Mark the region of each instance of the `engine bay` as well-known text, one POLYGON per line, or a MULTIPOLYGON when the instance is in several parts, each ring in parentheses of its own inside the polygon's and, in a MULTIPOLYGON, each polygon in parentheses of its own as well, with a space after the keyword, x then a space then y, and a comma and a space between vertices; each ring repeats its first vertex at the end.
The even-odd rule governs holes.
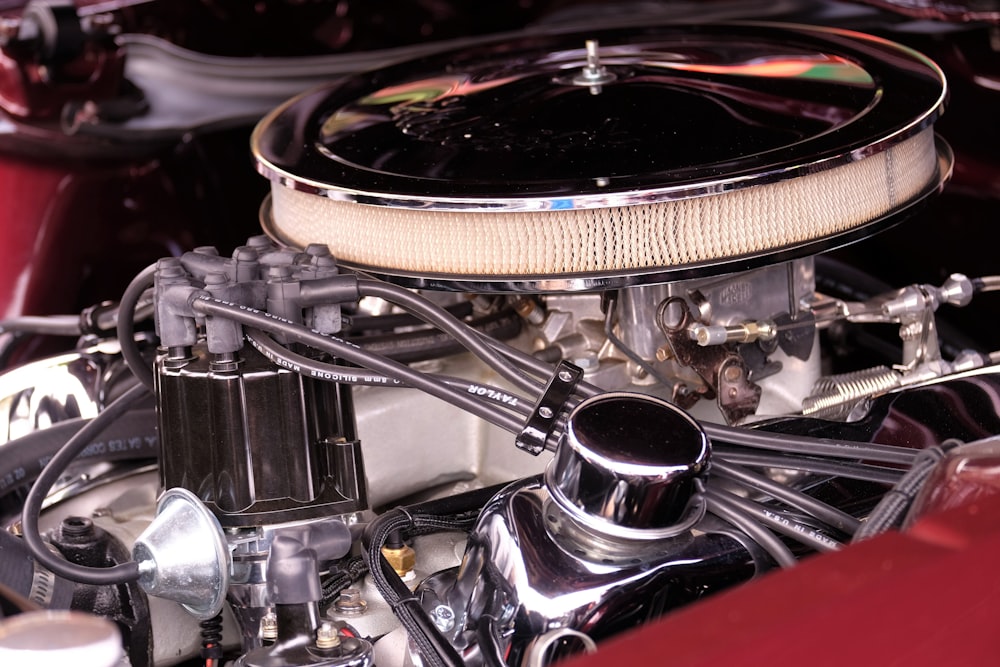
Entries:
POLYGON ((208 52, 185 21, 200 17, 251 30, 235 5, 32 2, 5 18, 0 180, 25 226, 25 251, 11 252, 7 314, 0 324, 0 401, 5 428, 0 444, 0 657, 5 664, 287 666, 603 664, 631 638, 738 591, 751 606, 760 582, 870 545, 990 497, 996 488, 1000 338, 991 326, 1000 282, 987 240, 1000 195, 995 152, 1000 10, 986 6, 789 2, 764 11, 742 2, 636 3, 627 14, 605 3, 522 4, 485 27, 450 2, 451 19, 406 26, 407 11, 432 13, 424 3, 402 3, 395 13, 337 3, 257 3, 255 21, 318 26, 345 41, 337 55, 290 36, 286 55, 261 37, 258 53, 208 52), (362 47, 352 43, 389 25, 423 32, 362 47))

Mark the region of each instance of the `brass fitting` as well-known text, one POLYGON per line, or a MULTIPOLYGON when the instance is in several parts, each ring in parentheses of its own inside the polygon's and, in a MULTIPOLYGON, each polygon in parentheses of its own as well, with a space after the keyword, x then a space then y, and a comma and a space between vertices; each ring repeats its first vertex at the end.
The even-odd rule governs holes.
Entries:
POLYGON ((415 567, 415 551, 410 547, 405 545, 399 548, 382 547, 381 551, 386 560, 393 568, 400 577, 404 578, 412 573, 415 567))

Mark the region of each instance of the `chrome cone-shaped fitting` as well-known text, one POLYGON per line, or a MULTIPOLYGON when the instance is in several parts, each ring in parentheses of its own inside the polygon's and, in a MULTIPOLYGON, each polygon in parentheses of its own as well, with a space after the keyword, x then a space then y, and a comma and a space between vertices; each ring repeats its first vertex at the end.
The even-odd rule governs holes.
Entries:
POLYGON ((202 620, 212 618, 222 610, 229 584, 231 559, 225 536, 217 519, 193 493, 182 488, 172 488, 163 493, 158 504, 157 516, 135 542, 132 553, 133 559, 139 563, 141 574, 139 584, 147 594, 176 601, 195 617, 202 620))

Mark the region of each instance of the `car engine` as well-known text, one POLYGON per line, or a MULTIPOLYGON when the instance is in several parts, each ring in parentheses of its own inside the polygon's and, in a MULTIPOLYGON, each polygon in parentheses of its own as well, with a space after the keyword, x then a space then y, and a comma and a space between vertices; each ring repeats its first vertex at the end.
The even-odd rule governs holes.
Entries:
POLYGON ((998 486, 1000 338, 989 324, 1000 284, 990 243, 968 243, 996 218, 1000 8, 995 3, 787 2, 762 9, 745 2, 501 3, 485 18, 464 3, 260 2, 31 2, 3 12, 0 28, 0 184, 10 204, 0 327, 0 659, 4 664, 233 667, 607 664, 607 646, 738 592, 833 559, 990 496, 998 486))

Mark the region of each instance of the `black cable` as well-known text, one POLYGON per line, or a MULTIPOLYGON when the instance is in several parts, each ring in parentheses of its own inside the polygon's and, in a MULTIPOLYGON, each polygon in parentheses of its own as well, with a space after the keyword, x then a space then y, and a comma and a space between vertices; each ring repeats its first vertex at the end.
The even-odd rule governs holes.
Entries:
POLYGON ((746 499, 731 493, 711 489, 707 489, 705 493, 707 498, 717 500, 721 498, 731 503, 767 527, 813 549, 823 552, 829 552, 839 550, 843 545, 811 527, 794 520, 783 514, 758 503, 746 499))
MULTIPOLYGON (((863 459, 910 466, 916 455, 916 450, 903 447, 803 436, 767 431, 760 428, 734 427, 700 420, 702 427, 713 442, 726 443, 752 448, 846 459, 863 459)), ((603 393, 603 389, 582 380, 577 386, 576 391, 584 399, 603 393)), ((519 356, 517 362, 534 369, 549 368, 546 378, 552 375, 551 366, 542 361, 529 356, 528 361, 519 356)))
MULTIPOLYGON (((524 352, 501 341, 497 341, 484 336, 482 341, 488 345, 505 358, 508 362, 513 364, 524 373, 540 379, 542 384, 549 380, 555 372, 555 368, 551 363, 524 352)), ((590 396, 603 391, 595 386, 582 382, 576 387, 584 392, 580 395, 590 396)))
POLYGON ((369 353, 344 340, 321 334, 304 327, 254 309, 239 307, 203 294, 198 294, 192 302, 192 309, 203 314, 227 318, 247 326, 281 334, 291 340, 329 353, 334 356, 398 379, 405 383, 452 404, 512 433, 521 433, 524 423, 520 417, 500 408, 495 404, 482 403, 476 396, 458 390, 403 364, 369 353))
MULTIPOLYGON (((32 482, 40 475, 48 461, 76 434, 91 420, 80 418, 58 422, 44 429, 37 430, 5 443, 0 448, 0 498, 32 482)), ((154 409, 134 409, 123 415, 100 434, 100 443, 105 446, 94 447, 92 441, 74 458, 74 462, 90 459, 104 461, 155 458, 159 455, 156 414, 154 409), (112 440, 120 441, 128 446, 118 449, 110 449, 106 444, 112 440)))
POLYGON ((0 321, 0 333, 15 332, 31 333, 44 335, 65 336, 73 337, 81 335, 80 318, 76 315, 52 315, 48 316, 20 316, 0 321))
MULTIPOLYGON (((402 362, 409 363, 453 355, 466 350, 450 333, 433 328, 424 327, 418 330, 349 338, 368 351, 402 362)), ((463 324, 481 334, 495 340, 506 340, 516 336, 521 332, 522 319, 510 309, 471 319, 463 324)))
POLYGON ((465 521, 470 517, 476 517, 481 509, 498 493, 510 484, 510 482, 500 483, 410 505, 405 508, 407 512, 414 513, 426 517, 445 517, 449 520, 465 521))
POLYGON ((711 473, 737 482, 748 488, 755 489, 798 509, 829 525, 833 528, 852 536, 861 525, 860 520, 830 505, 785 485, 776 482, 765 476, 753 472, 726 460, 724 456, 716 456, 712 463, 711 473))
POLYGON ((917 455, 918 450, 903 447, 802 436, 766 431, 761 429, 732 427, 709 422, 701 422, 702 427, 713 442, 723 442, 752 448, 816 456, 851 459, 861 459, 910 466, 917 455))
POLYGON ((419 599, 406 585, 385 559, 381 552, 382 545, 393 531, 405 528, 413 524, 413 516, 400 510, 391 510, 374 519, 363 533, 362 542, 372 581, 382 597, 387 601, 424 661, 436 667, 462 667, 465 663, 454 647, 442 635, 421 605, 419 599))
MULTIPOLYGON (((345 384, 368 386, 409 386, 398 379, 361 368, 336 365, 309 358, 291 351, 260 330, 247 328, 246 337, 253 347, 275 364, 306 376, 338 382, 345 384)), ((516 396, 498 388, 456 377, 429 374, 426 376, 435 378, 444 383, 488 402, 501 404, 525 416, 531 414, 532 408, 523 397, 516 396)))
POLYGON ((145 358, 135 340, 135 310, 145 291, 153 285, 156 267, 154 263, 142 270, 130 283, 126 288, 120 301, 116 330, 123 358, 133 374, 148 390, 152 391, 154 386, 153 369, 145 358))
POLYGON ((713 453, 724 461, 741 465, 770 468, 798 470, 811 473, 873 482, 890 485, 896 484, 904 474, 904 470, 843 461, 829 461, 813 458, 767 454, 750 451, 741 451, 713 444, 713 453))
POLYGON ((322 582, 322 597, 320 601, 321 606, 327 606, 337 599, 342 591, 348 588, 356 581, 360 579, 369 572, 368 566, 362 556, 353 556, 345 564, 341 566, 322 582))
POLYGON ((478 621, 476 634, 481 656, 486 667, 507 667, 500 645, 496 627, 497 619, 489 614, 483 614, 478 621))
POLYGON ((395 531, 404 531, 409 535, 458 530, 467 531, 472 528, 481 510, 506 483, 488 487, 387 511, 377 517, 367 525, 361 535, 362 551, 369 568, 373 584, 392 609, 427 662, 436 665, 464 666, 464 661, 431 621, 419 601, 381 554, 381 548, 395 531))
POLYGON ((524 392, 532 400, 536 400, 540 394, 542 389, 537 380, 526 375, 516 365, 512 366, 506 358, 498 352, 477 333, 439 306, 404 288, 369 278, 358 278, 358 290, 361 295, 381 298, 397 305, 452 335, 467 349, 483 361, 520 391, 524 392))
POLYGON ((351 385, 368 386, 407 386, 402 381, 384 374, 372 372, 366 368, 344 366, 327 363, 298 354, 283 346, 261 330, 247 327, 245 333, 247 341, 266 358, 276 365, 304 375, 351 385))
MULTIPOLYGON (((361 331, 384 331, 388 332, 403 327, 423 326, 427 323, 409 313, 392 313, 384 315, 349 315, 345 317, 345 329, 350 333, 361 331)), ((463 319, 473 313, 473 304, 469 301, 465 300, 457 303, 442 307, 456 318, 463 319)))
POLYGON ((714 495, 706 498, 708 511, 745 533, 747 537, 755 542, 765 550, 780 567, 787 568, 794 567, 797 563, 797 559, 788 547, 771 532, 727 498, 714 495))
POLYGON ((36 560, 55 574, 79 583, 98 585, 114 585, 136 580, 140 577, 139 564, 133 561, 106 568, 96 568, 83 566, 63 560, 51 552, 39 531, 39 518, 42 505, 49 490, 79 453, 89 445, 105 428, 123 415, 138 401, 147 396, 147 388, 140 384, 130 388, 72 436, 47 464, 27 495, 22 513, 23 538, 32 555, 36 560))

